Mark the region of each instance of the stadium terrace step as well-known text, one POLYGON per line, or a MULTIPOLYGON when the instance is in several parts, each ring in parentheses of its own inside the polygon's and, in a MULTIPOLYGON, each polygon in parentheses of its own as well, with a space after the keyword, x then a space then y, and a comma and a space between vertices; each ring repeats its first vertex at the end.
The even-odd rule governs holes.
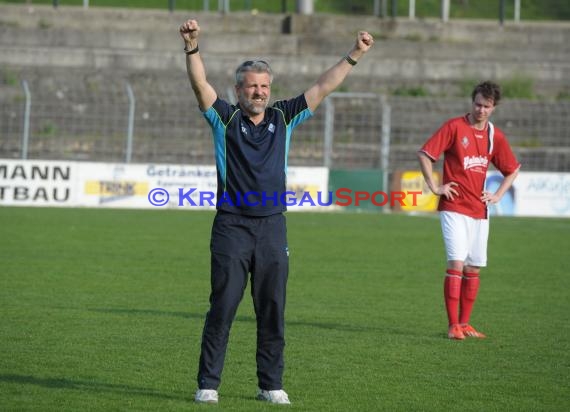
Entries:
POLYGON ((31 6, 21 5, 0 4, 0 25, 15 27, 27 30, 32 29, 47 30, 53 28, 59 28, 81 30, 97 32, 117 31, 121 32, 130 31, 141 33, 147 32, 151 33, 163 30, 168 31, 179 26, 183 21, 189 18, 196 18, 200 23, 201 27, 211 33, 251 33, 278 34, 283 32, 283 15, 275 14, 254 14, 242 12, 236 12, 226 15, 210 12, 175 11, 171 13, 166 10, 92 7, 86 10, 81 7, 73 6, 61 6, 56 9, 47 5, 35 5, 31 6))
POLYGON ((509 23, 501 27, 498 22, 454 20, 444 24, 437 20, 380 19, 370 16, 297 15, 233 13, 226 15, 215 13, 128 9, 67 7, 0 5, 0 68, 38 67, 77 68, 105 70, 184 70, 181 41, 177 32, 178 25, 188 17, 197 17, 206 34, 201 40, 201 49, 206 57, 209 75, 229 78, 234 67, 243 59, 261 57, 269 60, 279 75, 302 79, 317 75, 346 52, 357 30, 364 27, 374 34, 377 40, 375 48, 353 73, 352 91, 388 91, 385 85, 401 88, 421 86, 431 93, 456 94, 461 83, 471 79, 490 78, 502 80, 516 76, 533 80, 537 95, 555 96, 569 92, 570 54, 570 23, 509 23))

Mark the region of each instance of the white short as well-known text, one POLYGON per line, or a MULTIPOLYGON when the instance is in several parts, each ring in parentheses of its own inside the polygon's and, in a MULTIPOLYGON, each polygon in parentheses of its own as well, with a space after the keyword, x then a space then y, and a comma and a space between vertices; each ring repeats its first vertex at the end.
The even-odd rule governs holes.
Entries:
POLYGON ((489 219, 476 219, 456 212, 442 211, 440 214, 440 218, 444 242, 448 261, 452 260, 461 261, 466 265, 481 267, 485 267, 487 262, 487 246, 489 231, 489 219))

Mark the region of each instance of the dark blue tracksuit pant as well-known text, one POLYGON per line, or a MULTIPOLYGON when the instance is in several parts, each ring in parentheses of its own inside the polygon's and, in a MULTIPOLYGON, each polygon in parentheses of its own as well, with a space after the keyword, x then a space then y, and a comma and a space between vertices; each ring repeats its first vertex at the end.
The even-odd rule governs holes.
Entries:
POLYGON ((257 350, 256 355, 258 384, 261 389, 270 390, 281 389, 284 364, 283 354, 285 342, 284 337, 284 315, 288 269, 288 256, 285 215, 281 214, 264 217, 251 217, 218 212, 213 222, 211 241, 211 282, 210 309, 206 316, 202 339, 198 376, 198 388, 203 389, 217 389, 220 383, 230 329, 251 272, 251 290, 257 322, 257 350))

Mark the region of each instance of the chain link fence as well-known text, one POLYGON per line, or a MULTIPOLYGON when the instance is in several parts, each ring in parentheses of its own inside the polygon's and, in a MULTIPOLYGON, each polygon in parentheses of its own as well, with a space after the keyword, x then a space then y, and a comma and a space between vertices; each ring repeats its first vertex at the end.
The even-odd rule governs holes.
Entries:
MULTIPOLYGON (((23 80, 5 80, 0 85, 0 158, 48 159, 111 162, 190 164, 214 164, 210 129, 200 112, 185 75, 177 73, 167 77, 112 77, 94 73, 75 81, 65 76, 37 76, 23 80)), ((416 153, 419 147, 448 118, 465 114, 470 108, 470 99, 384 96, 370 93, 333 93, 317 110, 314 117, 295 129, 288 163, 293 166, 327 166, 333 169, 382 169, 388 171, 417 168, 416 153)), ((505 132, 525 171, 570 172, 570 101, 506 100, 502 101, 493 116, 494 123, 505 132)), ((219 96, 232 100, 229 89, 218 90, 219 96)))

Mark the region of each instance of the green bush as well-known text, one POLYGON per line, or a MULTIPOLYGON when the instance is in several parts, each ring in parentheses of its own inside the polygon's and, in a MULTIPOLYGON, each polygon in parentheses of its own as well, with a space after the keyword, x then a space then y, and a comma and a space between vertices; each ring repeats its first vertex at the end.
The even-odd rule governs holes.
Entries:
POLYGON ((500 83, 502 90, 503 97, 506 98, 532 99, 536 97, 534 93, 533 88, 534 82, 532 78, 524 75, 516 75, 509 79, 504 80, 500 83))
POLYGON ((413 86, 411 87, 399 87, 395 89, 392 93, 393 95, 398 96, 421 97, 427 96, 429 95, 428 91, 426 91, 424 87, 420 86, 413 86))

